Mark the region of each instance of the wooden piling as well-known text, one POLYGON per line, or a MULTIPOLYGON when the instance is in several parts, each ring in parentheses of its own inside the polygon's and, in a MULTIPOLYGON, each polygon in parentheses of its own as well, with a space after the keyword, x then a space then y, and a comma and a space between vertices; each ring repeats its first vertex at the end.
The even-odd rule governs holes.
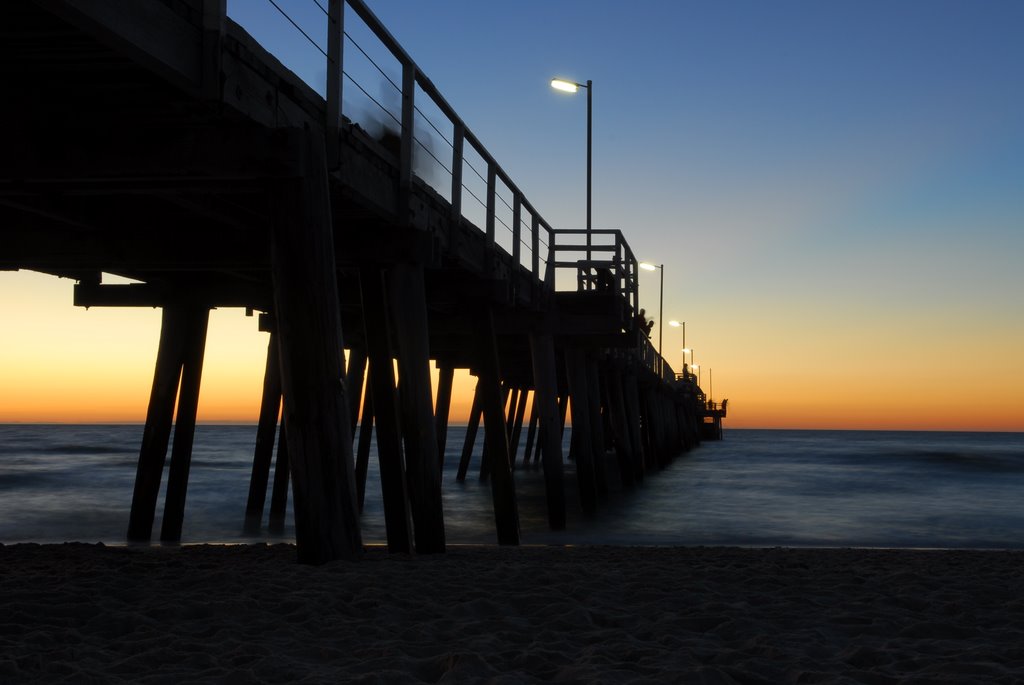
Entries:
POLYGON ((670 389, 663 389, 662 396, 663 413, 665 417, 670 448, 672 455, 676 456, 683 452, 682 438, 675 407, 674 392, 670 389))
POLYGON ((572 435, 581 508, 586 515, 596 513, 597 503, 597 485, 594 472, 594 455, 590 422, 590 406, 587 378, 586 356, 583 350, 572 348, 565 350, 566 371, 571 401, 572 435))
POLYGON ((347 399, 349 404, 351 432, 354 436, 357 427, 361 407, 360 400, 363 396, 363 389, 368 358, 366 350, 359 348, 352 348, 349 352, 347 364, 345 384, 347 391, 347 399))
POLYGON ((566 423, 566 419, 568 411, 569 395, 567 392, 558 398, 559 424, 559 440, 564 439, 564 432, 566 423))
POLYGON ((529 396, 529 390, 524 388, 520 390, 516 406, 514 419, 510 436, 509 456, 510 460, 510 467, 514 468, 519 445, 524 417, 529 396))
POLYGON ((374 414, 388 549, 393 553, 409 553, 413 551, 412 522, 402 443, 402 434, 390 339, 390 320, 382 270, 375 267, 365 267, 359 271, 364 325, 370 364, 369 376, 371 383, 374 414))
POLYGON ((677 421, 679 425, 680 435, 683 451, 690 451, 694 446, 691 435, 689 420, 687 413, 687 403, 686 396, 679 390, 676 391, 675 406, 677 421))
POLYGON ((645 451, 647 458, 647 471, 663 468, 663 455, 660 442, 660 427, 657 414, 653 383, 649 378, 642 388, 640 396, 641 420, 645 445, 645 451))
POLYGON ((502 545, 518 545, 520 537, 518 510, 514 482, 509 464, 506 426, 501 397, 499 360, 492 313, 488 307, 476 317, 476 337, 477 359, 479 366, 478 390, 485 426, 485 458, 490 461, 490 477, 498 543, 502 545))
POLYGON ((155 512, 170 434, 182 365, 185 340, 184 334, 188 319, 187 310, 181 306, 170 305, 163 308, 161 330, 146 423, 139 456, 127 537, 131 542, 148 542, 151 538, 155 512))
POLYGON ((280 366, 275 333, 271 332, 268 344, 262 396, 251 477, 246 510, 244 529, 246 533, 253 534, 261 529, 274 446, 281 406, 280 366))
POLYGON ((510 386, 504 383, 503 388, 503 406, 505 407, 506 419, 506 432, 510 436, 514 423, 514 419, 519 396, 521 392, 518 387, 510 386))
POLYGON ((601 398, 602 394, 597 362, 592 351, 585 356, 588 389, 587 396, 593 460, 594 479, 599 497, 606 497, 609 491, 606 470, 606 444, 605 440, 601 398))
POLYGON ((423 267, 415 264, 395 264, 387 270, 387 291, 392 328, 397 349, 401 389, 399 394, 402 410, 402 428, 405 447, 406 472, 414 526, 415 545, 418 553, 439 553, 445 551, 445 534, 442 499, 440 462, 434 412, 429 347, 428 318, 423 267))
POLYGON ((610 425, 612 429, 614 446, 619 467, 620 479, 624 486, 631 486, 635 480, 635 468, 623 390, 623 383, 624 365, 620 359, 608 360, 605 377, 607 390, 610 425))
POLYGON ((285 422, 292 479, 297 551, 299 562, 315 564, 341 558, 354 558, 363 552, 355 492, 350 416, 344 384, 343 343, 337 287, 333 230, 323 136, 306 129, 282 129, 280 133, 285 159, 292 160, 297 178, 277 180, 272 198, 275 204, 271 235, 271 269, 282 378, 285 422))
POLYGON ((695 399, 691 391, 686 391, 680 402, 681 421, 685 438, 685 443, 688 449, 692 449, 699 446, 700 438, 696 420, 696 414, 695 399))
POLYGON ((443 474, 452 391, 453 391, 454 367, 446 364, 438 364, 439 376, 435 413, 435 418, 438 447, 439 471, 443 474))
POLYGON ((659 402, 662 419, 665 442, 670 461, 676 457, 679 452, 676 442, 677 435, 675 429, 673 408, 669 389, 662 386, 659 390, 659 402))
POLYGON ((204 354, 208 327, 209 311, 206 307, 190 307, 174 433, 161 533, 161 542, 179 542, 181 538, 188 481, 195 430, 204 354))
POLYGON ((290 465, 286 426, 282 420, 278 434, 277 453, 274 468, 274 476, 271 495, 271 504, 268 523, 268 530, 273 533, 278 534, 282 533, 284 529, 287 511, 288 493, 290 482, 290 465))
POLYGON ((564 529, 566 521, 562 445, 559 412, 557 400, 557 385, 556 364, 553 339, 549 332, 530 334, 530 344, 534 381, 534 410, 538 417, 540 429, 538 447, 542 449, 542 458, 549 525, 554 530, 564 529))
MULTIPOLYGON (((514 410, 518 393, 518 389, 503 383, 501 386, 501 402, 504 419, 504 425, 506 444, 508 443, 514 419, 514 410)), ((488 444, 485 433, 485 438, 482 457, 478 477, 481 482, 485 482, 489 477, 492 457, 488 452, 488 444)), ((511 456, 509 459, 511 468, 511 456)))
POLYGON ((635 481, 639 483, 643 481, 646 471, 646 457, 641 436, 641 426, 638 384, 635 371, 628 366, 623 378, 624 401, 631 448, 633 459, 635 481))
POLYGON ((480 386, 479 381, 474 391, 474 396, 468 421, 466 434, 456 478, 457 482, 464 482, 469 467, 482 414, 482 408, 480 394, 480 386))
POLYGON ((362 514, 364 507, 367 476, 374 418, 370 373, 368 368, 362 406, 362 415, 359 433, 355 472, 356 476, 357 500, 359 510, 362 514))
POLYGON ((539 419, 537 402, 535 391, 528 424, 527 436, 523 454, 523 466, 529 465, 533 452, 536 441, 536 433, 539 419))
POLYGON ((648 459, 647 464, 648 471, 661 468, 661 461, 662 457, 657 438, 657 420, 652 399, 652 392, 651 381, 647 380, 640 390, 640 401, 642 433, 645 441, 645 451, 648 459))

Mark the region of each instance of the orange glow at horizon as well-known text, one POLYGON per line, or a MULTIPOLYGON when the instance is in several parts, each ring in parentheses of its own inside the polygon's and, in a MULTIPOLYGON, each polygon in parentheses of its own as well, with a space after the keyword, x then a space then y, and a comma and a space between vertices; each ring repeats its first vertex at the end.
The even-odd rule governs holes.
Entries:
MULTIPOLYGON (((1024 431, 1024 368, 1014 347, 1018 332, 979 339, 970 330, 950 334, 949 346, 984 352, 956 370, 948 362, 948 351, 910 338, 870 342, 836 323, 836 333, 813 330, 788 340, 764 334, 771 329, 762 316, 738 303, 733 317, 743 325, 714 320, 703 327, 690 325, 687 340, 702 368, 704 390, 711 390, 707 371, 714 367, 713 399, 731 398, 725 428, 746 428, 1024 431), (864 349, 876 350, 874 363, 864 359, 864 349), (799 360, 787 365, 775 360, 799 360)), ((160 328, 159 309, 78 308, 71 305, 72 282, 29 272, 0 273, 0 309, 7 325, 0 346, 0 422, 116 423, 145 421, 160 328)), ((199 404, 199 421, 250 423, 258 419, 268 335, 257 330, 257 322, 236 308, 212 311, 199 404)), ((466 423, 476 381, 466 370, 456 371, 449 423, 466 423)), ((779 331, 795 322, 782 320, 774 330, 779 331)), ((667 356, 672 360, 670 337, 666 334, 667 356)), ((438 373, 434 369, 433 389, 436 394, 438 373)))

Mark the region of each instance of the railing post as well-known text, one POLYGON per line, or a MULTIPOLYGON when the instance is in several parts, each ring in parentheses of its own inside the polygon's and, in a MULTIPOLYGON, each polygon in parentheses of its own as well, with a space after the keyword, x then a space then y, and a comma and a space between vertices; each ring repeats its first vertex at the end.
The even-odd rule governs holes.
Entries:
POLYGON ((531 234, 531 247, 532 259, 531 270, 535 279, 540 279, 539 259, 540 239, 539 241, 540 223, 537 215, 535 211, 532 213, 531 234))
POLYGON ((399 169, 399 216, 403 219, 407 217, 410 209, 410 199, 412 180, 412 162, 414 138, 414 123, 415 103, 414 98, 416 71, 415 65, 410 61, 403 62, 401 133, 399 169))
POLYGON ((486 244, 488 248, 493 248, 495 241, 495 222, 496 200, 496 163, 492 160, 488 161, 487 184, 486 213, 486 244))
POLYGON ((339 125, 341 118, 341 112, 343 77, 343 46, 344 22, 344 0, 329 0, 328 15, 328 42, 325 129, 326 134, 328 163, 329 168, 337 168, 340 157, 339 125))
POLYGON ((451 191, 451 205, 452 219, 456 224, 461 220, 463 161, 463 155, 465 135, 465 125, 460 121, 454 122, 451 191))
POLYGON ((639 311, 637 273, 637 265, 636 260, 631 250, 627 250, 627 266, 629 293, 630 301, 634 315, 639 311))
POLYGON ((513 262, 516 267, 520 266, 521 254, 521 229, 522 197, 520 192, 516 191, 513 198, 513 232, 512 230, 513 243, 512 250, 513 262))
POLYGON ((545 226, 548 232, 548 249, 547 262, 545 272, 545 283, 549 288, 553 290, 555 286, 555 239, 555 231, 549 227, 545 226))
POLYGON ((622 261, 621 256, 623 244, 623 239, 622 232, 617 230, 615 234, 615 247, 612 259, 612 268, 615 278, 615 283, 614 292, 619 295, 622 291, 622 261))

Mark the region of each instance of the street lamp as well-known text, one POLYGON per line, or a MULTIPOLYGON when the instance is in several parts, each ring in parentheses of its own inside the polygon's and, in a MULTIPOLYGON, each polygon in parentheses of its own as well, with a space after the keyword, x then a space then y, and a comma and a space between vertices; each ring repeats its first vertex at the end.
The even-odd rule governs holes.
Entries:
MULTIPOLYGON (((645 270, 650 271, 661 270, 660 279, 659 312, 658 323, 659 327, 658 350, 659 358, 661 358, 662 352, 662 339, 663 329, 662 325, 663 303, 664 279, 664 264, 657 265, 646 262, 640 262, 639 267, 645 270)), ((662 375, 661 362, 659 362, 659 375, 662 375)))
POLYGON ((698 380, 698 387, 700 387, 700 366, 695 364, 691 364, 691 368, 692 368, 697 370, 698 380))
POLYGON ((592 184, 592 81, 588 80, 583 84, 556 77, 550 81, 551 87, 557 90, 570 93, 575 93, 581 88, 587 88, 587 195, 586 228, 587 262, 591 261, 592 236, 591 238, 592 218, 591 188, 592 184))
MULTIPOLYGON (((686 358, 685 356, 687 349, 685 345, 685 322, 681 322, 676 320, 669 320, 669 325, 673 327, 677 327, 681 328, 682 334, 682 350, 683 356, 682 367, 686 366, 686 358)), ((679 370, 683 372, 683 367, 679 370)))

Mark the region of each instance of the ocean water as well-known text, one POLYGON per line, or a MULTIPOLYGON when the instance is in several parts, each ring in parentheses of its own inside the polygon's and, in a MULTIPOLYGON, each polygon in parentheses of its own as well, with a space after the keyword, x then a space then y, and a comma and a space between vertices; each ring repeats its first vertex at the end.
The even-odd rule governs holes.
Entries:
MULTIPOLYGON (((631 489, 614 486, 594 518, 580 514, 572 463, 566 464, 569 523, 565 532, 547 530, 542 472, 534 466, 515 470, 523 544, 588 544, 1024 548, 1024 433, 980 433, 727 430, 723 442, 706 442, 631 489)), ((0 543, 73 541, 124 543, 142 425, 0 425, 0 543)), ((246 535, 242 531, 256 426, 199 425, 196 433, 182 542, 293 541, 291 515, 283 532, 246 535)), ((466 483, 456 483, 455 476, 465 430, 454 425, 449 432, 443 483, 447 540, 452 543, 495 543, 490 486, 478 480, 479 452, 474 458, 466 483)), ((385 541, 376 458, 372 453, 362 525, 364 543, 385 541)), ((158 507, 153 537, 159 536, 162 499, 158 507)))

